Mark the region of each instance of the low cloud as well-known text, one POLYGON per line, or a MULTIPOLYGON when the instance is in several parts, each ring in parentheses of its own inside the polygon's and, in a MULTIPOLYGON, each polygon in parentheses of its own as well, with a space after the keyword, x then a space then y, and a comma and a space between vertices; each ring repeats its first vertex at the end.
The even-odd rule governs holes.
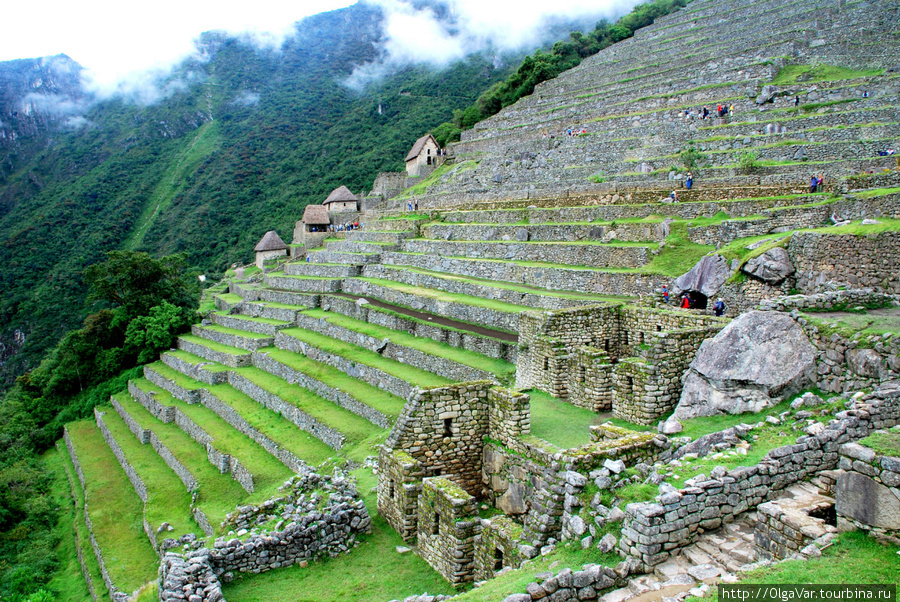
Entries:
POLYGON ((259 102, 260 96, 258 93, 247 90, 241 90, 238 94, 231 102, 231 104, 244 107, 247 107, 255 105, 259 102))
POLYGON ((637 5, 641 0, 523 0, 514 4, 506 2, 486 2, 482 0, 447 0, 439 6, 424 6, 411 0, 365 0, 381 7, 385 15, 384 38, 380 43, 381 57, 378 61, 358 66, 344 84, 359 89, 404 65, 419 63, 441 68, 472 53, 489 51, 495 54, 535 47, 549 40, 555 25, 579 24, 585 29, 591 28, 600 19, 615 19, 637 5))
POLYGON ((47 115, 58 118, 63 118, 75 115, 79 115, 84 112, 87 106, 86 102, 67 96, 52 94, 29 93, 21 100, 20 109, 25 115, 47 115))

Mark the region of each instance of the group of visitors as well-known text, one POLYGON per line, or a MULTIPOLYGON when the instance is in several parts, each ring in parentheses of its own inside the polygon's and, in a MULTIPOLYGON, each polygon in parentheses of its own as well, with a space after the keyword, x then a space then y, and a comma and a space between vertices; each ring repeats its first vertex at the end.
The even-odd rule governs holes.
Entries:
POLYGON ((716 117, 723 119, 726 117, 734 117, 735 111, 733 104, 727 105, 719 103, 716 108, 714 113, 706 106, 699 108, 696 112, 690 109, 685 109, 683 115, 687 119, 694 119, 698 117, 702 120, 709 119, 716 117))
POLYGON ((359 229, 359 224, 358 220, 353 222, 348 222, 341 224, 333 224, 329 225, 328 230, 330 232, 339 232, 355 230, 359 229))
POLYGON ((570 137, 575 137, 587 134, 587 128, 578 129, 568 128, 566 134, 570 137))
MULTIPOLYGON (((688 292, 682 294, 679 306, 684 309, 688 309, 697 308, 694 300, 688 292)), ((726 308, 723 299, 718 298, 713 305, 714 314, 718 317, 720 317, 724 315, 726 308)), ((663 302, 668 305, 670 302, 670 294, 667 285, 663 285, 661 288, 663 302)))
POLYGON ((418 211, 418 200, 413 200, 415 201, 409 201, 408 204, 408 210, 411 211, 418 211))
POLYGON ((810 180, 810 193, 812 193, 824 191, 824 179, 822 175, 817 176, 813 175, 810 180))

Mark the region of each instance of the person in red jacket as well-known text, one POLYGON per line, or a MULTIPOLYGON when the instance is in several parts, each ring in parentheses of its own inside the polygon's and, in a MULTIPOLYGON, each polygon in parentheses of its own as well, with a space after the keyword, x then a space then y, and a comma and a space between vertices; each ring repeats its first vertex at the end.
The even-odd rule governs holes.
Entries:
POLYGON ((687 309, 691 307, 690 299, 688 295, 684 294, 682 297, 682 300, 681 307, 687 309))

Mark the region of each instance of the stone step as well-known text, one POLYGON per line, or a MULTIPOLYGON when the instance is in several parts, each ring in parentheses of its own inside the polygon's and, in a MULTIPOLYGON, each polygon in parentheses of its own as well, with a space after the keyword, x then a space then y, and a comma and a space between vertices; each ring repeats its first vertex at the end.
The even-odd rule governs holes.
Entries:
POLYGON ((358 276, 360 271, 359 266, 348 264, 337 264, 315 263, 303 261, 304 262, 294 262, 286 264, 284 271, 286 275, 295 276, 310 276, 320 278, 342 278, 358 276))
POLYGON ((269 288, 262 288, 252 300, 272 304, 277 304, 304 307, 317 307, 320 302, 320 294, 315 294, 269 288))
POLYGON ((144 365, 143 369, 144 377, 152 384, 165 390, 176 398, 190 404, 200 404, 200 396, 201 384, 162 363, 144 365))
POLYGON ((291 321, 287 321, 239 314, 231 315, 219 312, 212 312, 210 316, 215 324, 230 329, 245 331, 250 333, 274 337, 275 333, 279 330, 290 327, 294 325, 291 321))
POLYGON ((325 278, 310 276, 291 276, 281 272, 274 272, 264 275, 264 281, 266 286, 277 289, 309 293, 319 293, 336 292, 341 290, 341 278, 325 278))
POLYGON ((414 237, 415 233, 412 231, 379 231, 357 230, 348 233, 346 239, 349 242, 372 242, 398 244, 404 239, 414 237))
POLYGON ((301 311, 308 308, 308 306, 272 302, 254 301, 248 301, 241 305, 240 310, 242 315, 281 321, 284 322, 295 323, 297 314, 301 311))
POLYGON ((220 344, 248 351, 253 351, 263 347, 272 346, 273 336, 251 333, 246 331, 228 328, 217 325, 192 325, 192 333, 194 336, 213 341, 220 344))

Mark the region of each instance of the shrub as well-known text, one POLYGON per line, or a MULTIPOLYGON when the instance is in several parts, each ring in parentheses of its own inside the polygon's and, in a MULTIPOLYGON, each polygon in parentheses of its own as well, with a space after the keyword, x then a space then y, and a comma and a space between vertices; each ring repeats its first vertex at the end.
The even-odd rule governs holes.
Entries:
POLYGON ((678 157, 683 166, 688 169, 695 169, 699 167, 701 163, 706 160, 706 156, 697 150, 693 142, 691 142, 688 146, 684 147, 679 153, 678 157))
POLYGON ((756 169, 759 165, 758 156, 756 152, 751 150, 745 150, 738 155, 738 166, 741 172, 746 173, 750 173, 756 169))

